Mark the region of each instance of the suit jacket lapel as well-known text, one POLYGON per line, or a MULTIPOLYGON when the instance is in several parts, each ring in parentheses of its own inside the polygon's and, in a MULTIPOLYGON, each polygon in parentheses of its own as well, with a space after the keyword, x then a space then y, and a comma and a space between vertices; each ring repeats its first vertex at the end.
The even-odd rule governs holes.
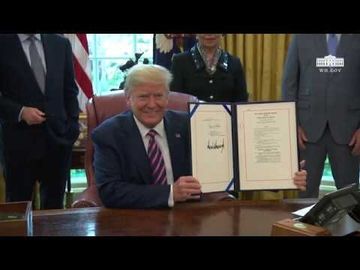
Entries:
POLYGON ((20 40, 17 35, 14 35, 14 45, 15 43, 14 49, 19 53, 13 54, 16 55, 19 57, 19 61, 14 61, 15 63, 18 62, 20 66, 24 67, 25 70, 29 69, 32 73, 32 70, 29 62, 22 47, 21 41, 20 40))
POLYGON ((317 48, 317 51, 319 55, 316 57, 320 57, 322 58, 328 55, 328 51, 327 44, 326 34, 315 34, 314 37, 313 42, 314 40, 314 45, 313 43, 314 48, 317 48))
POLYGON ((138 172, 144 180, 145 182, 150 184, 152 181, 152 176, 151 169, 149 161, 144 145, 140 132, 136 124, 132 113, 128 114, 129 125, 126 127, 127 131, 126 135, 129 140, 129 144, 130 154, 132 155, 132 159, 135 163, 135 165, 138 170, 138 172))
POLYGON ((19 70, 23 69, 24 76, 27 77, 29 82, 33 82, 37 87, 37 82, 32 69, 24 51, 20 40, 16 34, 12 35, 13 40, 14 41, 9 44, 14 44, 14 47, 9 50, 13 50, 17 53, 13 53, 14 57, 14 63, 19 66, 19 70))
POLYGON ((352 45, 352 41, 351 43, 352 36, 348 34, 342 34, 340 40, 339 45, 338 43, 337 51, 336 53, 337 57, 345 58, 345 57, 347 53, 351 47, 352 45))
MULTIPOLYGON (((18 59, 14 58, 14 62, 18 64, 23 71, 26 77, 28 77, 28 81, 33 83, 34 87, 35 87, 39 90, 38 91, 42 93, 36 79, 30 64, 28 60, 22 47, 22 46, 21 42, 16 34, 14 35, 13 36, 14 40, 13 44, 15 44, 14 49, 17 52, 13 54, 18 57, 18 59)), ((47 57, 44 43, 44 36, 45 36, 45 40, 47 39, 46 37, 47 35, 41 35, 42 39, 43 47, 44 47, 45 61, 47 61, 47 57)), ((47 84, 47 78, 45 81, 45 88, 47 84)), ((47 70, 49 70, 48 63, 47 64, 47 70)), ((47 71, 46 73, 46 79, 47 77, 47 71)))

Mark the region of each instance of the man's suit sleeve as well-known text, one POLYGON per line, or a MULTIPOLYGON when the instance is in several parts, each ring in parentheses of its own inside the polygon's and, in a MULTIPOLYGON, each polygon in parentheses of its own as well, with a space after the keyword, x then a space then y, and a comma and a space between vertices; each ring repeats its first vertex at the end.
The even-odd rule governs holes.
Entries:
POLYGON ((285 65, 282 86, 282 98, 285 100, 297 100, 297 94, 299 86, 300 67, 299 63, 298 42, 298 36, 294 35, 288 51, 287 59, 285 65))

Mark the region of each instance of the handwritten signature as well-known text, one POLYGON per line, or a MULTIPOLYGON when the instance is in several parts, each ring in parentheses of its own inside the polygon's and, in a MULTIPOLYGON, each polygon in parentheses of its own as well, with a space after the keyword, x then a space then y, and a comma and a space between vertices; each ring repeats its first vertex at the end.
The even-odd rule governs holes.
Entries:
POLYGON ((210 150, 214 150, 221 149, 221 154, 223 151, 225 146, 224 141, 224 139, 222 139, 222 143, 217 141, 217 140, 210 142, 210 140, 208 140, 208 143, 207 148, 210 150))

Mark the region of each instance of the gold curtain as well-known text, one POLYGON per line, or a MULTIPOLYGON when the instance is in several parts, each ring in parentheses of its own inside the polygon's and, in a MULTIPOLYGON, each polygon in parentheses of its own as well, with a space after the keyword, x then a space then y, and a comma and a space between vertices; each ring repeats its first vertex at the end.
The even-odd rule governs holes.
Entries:
MULTIPOLYGON (((226 34, 222 41, 223 48, 231 54, 239 57, 243 66, 246 78, 248 93, 249 91, 249 101, 273 101, 281 99, 281 83, 284 65, 289 44, 291 38, 291 34, 226 34)), ((249 192, 240 192, 240 198, 257 200, 266 199, 274 199, 293 198, 298 196, 297 191, 279 191, 275 192, 269 191, 253 191, 249 192)))
POLYGON ((255 101, 272 101, 281 99, 281 84, 283 69, 290 40, 291 34, 226 34, 223 40, 223 48, 231 54, 239 57, 243 65, 246 77, 247 86, 250 100, 255 101))

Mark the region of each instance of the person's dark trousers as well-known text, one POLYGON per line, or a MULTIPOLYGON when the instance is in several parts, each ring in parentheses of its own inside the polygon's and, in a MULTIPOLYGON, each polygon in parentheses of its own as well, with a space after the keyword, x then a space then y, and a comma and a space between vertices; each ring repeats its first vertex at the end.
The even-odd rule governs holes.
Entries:
POLYGON ((337 144, 333 139, 329 127, 327 126, 322 137, 315 143, 306 143, 306 149, 300 152, 301 160, 306 160, 305 168, 307 171, 307 188, 305 192, 300 192, 299 196, 303 198, 317 198, 319 195, 319 189, 323 173, 325 159, 328 154, 330 164, 336 187, 339 189, 353 183, 359 184, 359 157, 351 154, 352 148, 345 144, 337 144))
POLYGON ((70 168, 71 147, 56 144, 48 139, 45 130, 41 128, 34 128, 31 132, 32 144, 27 147, 26 151, 10 153, 12 149, 7 149, 5 157, 6 171, 6 199, 8 202, 19 201, 31 201, 33 197, 33 193, 35 182, 39 180, 40 186, 40 205, 41 209, 59 209, 63 208, 66 182, 70 168))

